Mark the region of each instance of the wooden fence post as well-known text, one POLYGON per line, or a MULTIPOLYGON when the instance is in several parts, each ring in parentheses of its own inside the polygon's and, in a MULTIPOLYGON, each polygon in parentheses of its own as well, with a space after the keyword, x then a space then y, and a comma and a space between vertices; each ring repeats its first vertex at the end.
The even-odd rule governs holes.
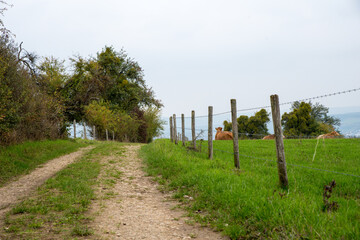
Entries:
POLYGON ((182 126, 182 145, 185 146, 185 119, 184 114, 181 114, 182 126))
POLYGON ((195 111, 192 111, 191 116, 191 121, 192 137, 192 144, 194 149, 196 149, 196 143, 195 128, 195 111))
POLYGON ((74 134, 74 139, 76 139, 76 122, 75 118, 73 122, 74 134))
POLYGON ((231 106, 232 124, 233 140, 234 158, 234 163, 235 167, 239 169, 240 168, 239 159, 239 150, 238 133, 237 118, 237 114, 236 99, 231 99, 231 106))
POLYGON ((94 124, 93 127, 93 140, 96 140, 96 130, 95 132, 96 129, 94 124))
POLYGON ((208 108, 208 157, 209 159, 213 159, 213 108, 214 107, 210 106, 208 108))
POLYGON ((108 129, 106 129, 106 141, 108 141, 108 129))
POLYGON ((173 123, 171 115, 169 119, 170 131, 170 139, 172 143, 173 141, 173 123))
POLYGON ((83 122, 84 134, 84 139, 87 140, 86 129, 85 122, 83 122))
POLYGON ((112 141, 114 141, 115 135, 114 136, 114 131, 112 131, 112 141))
POLYGON ((272 114, 276 145, 277 159, 278 173, 281 186, 286 187, 288 186, 288 179, 287 174, 285 157, 283 139, 282 127, 281 126, 280 111, 279 100, 278 95, 272 95, 270 96, 271 104, 272 114))
POLYGON ((173 114, 174 129, 175 144, 178 144, 177 127, 176 126, 176 114, 173 114))

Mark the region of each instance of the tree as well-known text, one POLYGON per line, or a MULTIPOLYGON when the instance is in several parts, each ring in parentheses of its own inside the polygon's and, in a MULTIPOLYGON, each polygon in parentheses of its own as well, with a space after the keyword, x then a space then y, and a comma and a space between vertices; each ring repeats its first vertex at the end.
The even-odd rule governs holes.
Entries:
POLYGON ((314 105, 310 102, 309 103, 301 102, 294 102, 292 106, 292 111, 289 113, 284 113, 282 117, 282 124, 284 128, 284 135, 291 136, 315 136, 333 131, 335 130, 335 126, 340 125, 340 120, 336 118, 327 115, 328 113, 328 108, 318 103, 314 105))
POLYGON ((10 38, 0 38, 0 131, 0 144, 8 144, 15 143, 27 140, 37 140, 49 138, 53 139, 61 137, 65 135, 65 120, 63 114, 63 109, 61 104, 56 97, 45 92, 39 85, 39 79, 37 75, 32 74, 31 70, 24 64, 23 60, 19 59, 21 51, 10 38))
MULTIPOLYGON (((245 115, 242 115, 237 118, 238 129, 239 135, 240 133, 240 138, 244 139, 249 138, 253 138, 257 139, 262 137, 262 135, 267 135, 268 133, 267 123, 271 120, 269 118, 269 113, 264 109, 259 110, 261 111, 256 112, 254 116, 249 117, 245 115)), ((232 129, 232 123, 227 121, 224 121, 224 130, 227 131, 231 131, 232 129)))
POLYGON ((64 65, 65 61, 63 60, 56 59, 56 58, 52 56, 50 57, 44 57, 38 68, 40 73, 39 76, 39 83, 45 92, 46 91, 48 94, 53 95, 57 95, 64 86, 67 81, 69 77, 66 72, 66 69, 64 65))
POLYGON ((97 139, 106 139, 106 128, 109 132, 114 131, 117 140, 124 141, 128 141, 137 142, 137 132, 140 124, 137 120, 132 118, 127 114, 121 111, 117 110, 111 110, 108 102, 100 101, 93 101, 87 106, 85 106, 85 118, 88 124, 92 126, 93 124, 96 128, 96 133, 97 139))
POLYGON ((250 117, 248 120, 246 132, 250 138, 262 138, 262 136, 267 135, 268 135, 268 131, 267 124, 270 120, 269 117, 269 113, 264 109, 259 110, 261 111, 256 112, 254 116, 250 117))
MULTIPOLYGON (((16 45, 11 37, 0 35, 0 144, 7 144, 20 142, 26 140, 54 139, 66 136, 67 121, 78 120, 84 120, 97 127, 100 138, 105 136, 105 130, 114 131, 119 140, 148 142, 159 133, 161 128, 160 113, 161 102, 155 98, 154 93, 145 83, 143 71, 136 62, 128 57, 124 51, 116 52, 112 47, 106 47, 94 58, 85 59, 81 57, 72 60, 74 70, 72 75, 68 75, 64 66, 64 62, 52 57, 44 59, 38 66, 36 62, 37 56, 23 49, 22 44, 16 45)), ((4 27, 2 21, 0 21, 0 27, 4 27)), ((0 8, 0 15, 5 11, 0 8)), ((0 4, 5 2, 0 0, 0 4)))
POLYGON ((146 140, 148 143, 152 141, 153 138, 158 136, 161 134, 161 130, 163 130, 163 127, 164 121, 161 120, 160 113, 160 109, 155 107, 150 107, 144 110, 144 118, 147 124, 147 140, 146 140))
POLYGON ((138 64, 138 63, 128 57, 124 51, 117 52, 111 47, 106 47, 98 54, 96 58, 85 59, 81 57, 77 57, 77 59, 72 59, 74 70, 72 77, 66 82, 63 93, 66 96, 67 114, 70 120, 74 119, 81 120, 84 115, 83 108, 94 100, 103 100, 109 102, 111 108, 124 111, 129 114, 133 112, 137 109, 154 106, 160 108, 162 105, 160 101, 155 99, 153 90, 147 87, 145 83, 143 71, 138 64))
MULTIPOLYGON (((127 136, 130 141, 145 142, 149 142, 160 131, 161 127, 159 120, 160 109, 162 105, 160 101, 156 99, 152 90, 146 86, 143 72, 138 63, 128 57, 124 51, 117 52, 111 47, 106 47, 94 58, 85 59, 81 57, 72 60, 74 68, 74 73, 65 84, 62 92, 64 97, 67 108, 66 113, 70 121, 75 119, 79 121, 84 119, 90 123, 95 121, 93 120, 101 117, 102 111, 94 111, 87 106, 97 107, 96 102, 107 109, 107 118, 112 119, 119 116, 126 119, 132 132, 130 137, 129 132, 118 129, 119 124, 113 127, 114 131, 118 131, 123 137, 127 136)), ((103 123, 96 126, 99 131, 105 131, 106 125, 103 123)), ((110 121, 115 124, 115 120, 110 121)))

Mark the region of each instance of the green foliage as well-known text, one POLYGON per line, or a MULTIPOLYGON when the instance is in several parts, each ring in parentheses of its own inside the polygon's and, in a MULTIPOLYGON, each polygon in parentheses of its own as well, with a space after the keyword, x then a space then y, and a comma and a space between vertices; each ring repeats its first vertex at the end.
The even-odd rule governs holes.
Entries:
POLYGON ((329 109, 318 103, 314 105, 310 102, 309 103, 301 102, 295 102, 292 106, 292 111, 289 113, 284 113, 281 120, 284 128, 284 135, 291 137, 292 136, 316 136, 321 134, 328 133, 335 130, 335 126, 340 124, 340 120, 336 118, 327 115, 329 109))
MULTIPOLYGON (((37 65, 37 55, 28 52, 22 48, 22 42, 18 47, 12 39, 10 31, 6 29, 1 19, 0 20, 0 75, 0 145, 8 145, 30 140, 54 139, 67 137, 67 128, 72 120, 82 121, 87 120, 89 125, 96 125, 100 138, 104 138, 106 129, 115 132, 119 140, 125 140, 143 142, 149 142, 159 133, 161 126, 159 119, 159 110, 162 105, 160 101, 156 99, 152 90, 146 86, 143 71, 137 62, 127 56, 125 51, 116 52, 112 47, 105 47, 96 57, 84 58, 80 56, 71 60, 73 65, 73 73, 68 75, 64 66, 64 62, 53 57, 46 57, 37 65)), ((0 7, 0 16, 7 9, 0 7)), ((5 2, 0 0, 0 5, 10 6, 5 2)))
POLYGON ((106 47, 94 58, 85 59, 81 57, 72 60, 74 71, 70 77, 66 72, 64 62, 53 57, 46 58, 37 66, 35 61, 36 56, 27 52, 23 55, 21 45, 17 47, 9 38, 0 37, 0 145, 10 144, 28 140, 55 139, 67 136, 68 121, 75 119, 79 121, 87 120, 89 125, 96 125, 100 138, 104 138, 106 129, 115 132, 118 140, 148 142, 159 133, 161 126, 159 119, 159 110, 162 105, 159 100, 155 99, 153 91, 146 86, 143 76, 143 71, 136 62, 128 57, 124 51, 117 52, 111 47, 106 47))
POLYGON ((158 136, 161 134, 161 130, 163 130, 163 126, 164 122, 161 120, 160 109, 155 107, 150 107, 146 109, 144 113, 144 118, 147 124, 147 138, 146 142, 148 143, 152 141, 153 138, 158 136))
POLYGON ((143 72, 138 63, 128 57, 124 51, 117 52, 111 47, 106 47, 98 54, 96 58, 85 59, 81 57, 73 60, 74 73, 65 86, 63 93, 66 97, 67 101, 66 103, 68 108, 67 114, 70 120, 74 119, 81 120, 84 115, 84 107, 88 105, 94 100, 103 100, 109 102, 112 108, 116 108, 130 114, 136 109, 141 109, 142 107, 149 106, 162 107, 161 103, 155 99, 153 91, 146 86, 143 77, 143 72))
POLYGON ((232 123, 225 120, 223 123, 224 127, 224 131, 232 131, 232 123))
POLYGON ((39 80, 41 85, 47 93, 52 95, 56 95, 60 97, 58 92, 59 92, 64 85, 68 78, 68 75, 66 74, 66 70, 64 65, 65 61, 61 61, 52 56, 53 57, 45 57, 39 66, 40 76, 39 80))
MULTIPOLYGON (((312 104, 312 102, 307 103, 310 105, 311 109, 311 117, 315 119, 317 122, 326 124, 327 125, 333 128, 340 125, 340 119, 330 116, 328 116, 329 108, 326 107, 319 103, 312 104)), ((292 108, 293 109, 299 108, 301 104, 301 102, 297 101, 293 103, 292 108)))
MULTIPOLYGON (((261 109, 260 111, 256 112, 254 116, 249 117, 245 115, 242 115, 237 118, 238 130, 241 139, 252 138, 250 139, 255 139, 260 138, 264 135, 267 135, 268 133, 267 123, 270 121, 269 116, 269 115, 265 109, 261 109)), ((231 131, 232 129, 232 123, 227 121, 224 121, 224 130, 227 131, 231 131)))
POLYGON ((92 126, 94 125, 96 128, 97 139, 106 139, 106 129, 108 129, 110 135, 113 130, 117 140, 124 141, 130 141, 134 142, 137 141, 137 133, 140 123, 129 115, 119 110, 111 110, 108 103, 102 101, 98 102, 94 101, 85 107, 85 117, 89 125, 92 126))
POLYGON ((22 74, 18 69, 16 65, 15 49, 13 48, 11 43, 7 40, 2 38, 0 40, 0 138, 0 142, 7 142, 10 137, 10 131, 19 123, 20 119, 20 114, 18 114, 21 104, 18 100, 19 96, 20 98, 22 89, 19 89, 23 84, 21 84, 21 80, 23 78, 22 74))
POLYGON ((160 108, 162 105, 154 96, 153 91, 146 86, 143 76, 143 72, 138 63, 128 57, 124 51, 117 52, 111 47, 106 47, 94 58, 85 59, 81 57, 73 60, 74 73, 66 83, 62 91, 65 101, 67 107, 66 114, 70 120, 74 119, 79 120, 85 119, 89 125, 95 125, 101 139, 105 139, 105 130, 114 131, 118 140, 122 140, 136 142, 149 142, 158 134, 161 129, 161 123, 159 120, 160 108))
POLYGON ((63 107, 54 94, 50 95, 42 89, 39 79, 26 65, 24 58, 18 59, 18 55, 20 55, 20 51, 11 40, 4 38, 0 38, 0 133, 0 144, 9 144, 19 142, 26 140, 39 140, 47 138, 54 139, 66 136, 65 127, 65 121, 63 113, 63 107))
POLYGON ((117 140, 123 141, 140 142, 145 142, 143 143, 151 142, 153 138, 159 135, 162 128, 163 121, 160 118, 160 110, 154 107, 145 109, 144 111, 139 110, 131 116, 120 110, 116 109, 111 110, 109 102, 99 101, 101 102, 94 101, 85 107, 85 118, 88 124, 96 127, 97 137, 99 139, 106 139, 106 129, 110 132, 114 131, 117 140))

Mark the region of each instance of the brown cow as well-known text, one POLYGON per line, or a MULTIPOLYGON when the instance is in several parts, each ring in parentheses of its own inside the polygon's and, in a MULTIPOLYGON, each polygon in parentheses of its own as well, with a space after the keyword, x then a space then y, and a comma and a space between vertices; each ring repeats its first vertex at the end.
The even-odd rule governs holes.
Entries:
POLYGON ((231 132, 227 131, 222 131, 222 127, 217 127, 219 128, 215 128, 217 132, 216 131, 215 140, 233 140, 233 134, 231 132))
MULTIPOLYGON (((275 134, 270 134, 272 135, 268 135, 262 138, 264 140, 270 140, 275 139, 275 134)), ((285 136, 283 136, 283 139, 285 139, 285 136)))
POLYGON ((340 136, 340 134, 338 132, 334 131, 330 132, 332 133, 323 134, 318 136, 317 139, 333 138, 338 137, 336 136, 340 136))

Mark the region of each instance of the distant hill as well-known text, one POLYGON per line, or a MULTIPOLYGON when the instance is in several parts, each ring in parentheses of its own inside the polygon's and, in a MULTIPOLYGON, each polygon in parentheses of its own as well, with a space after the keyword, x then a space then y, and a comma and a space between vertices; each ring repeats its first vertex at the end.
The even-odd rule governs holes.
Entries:
POLYGON ((339 128, 342 134, 349 137, 352 136, 360 137, 360 112, 352 112, 354 113, 337 114, 333 115, 341 120, 341 124, 339 128))

